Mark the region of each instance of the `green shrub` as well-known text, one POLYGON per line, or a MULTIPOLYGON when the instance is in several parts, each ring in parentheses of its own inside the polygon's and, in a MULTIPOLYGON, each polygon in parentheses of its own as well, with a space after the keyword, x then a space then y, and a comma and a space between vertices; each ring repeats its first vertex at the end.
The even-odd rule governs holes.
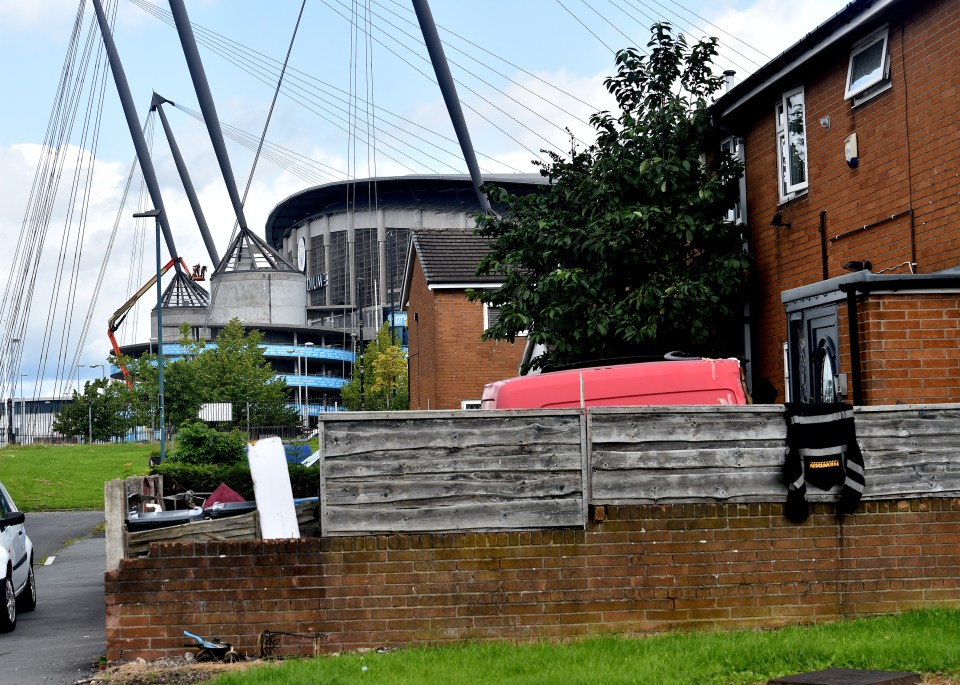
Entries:
MULTIPOLYGON (((248 463, 244 460, 226 464, 207 464, 187 463, 171 459, 151 467, 151 473, 164 475, 164 491, 169 495, 188 491, 199 492, 211 492, 222 482, 249 501, 254 499, 253 485, 248 463)), ((295 498, 316 497, 319 493, 319 475, 317 466, 309 467, 291 463, 288 467, 293 494, 295 498)))
POLYGON ((190 491, 201 493, 209 493, 216 489, 222 482, 248 500, 254 499, 252 482, 249 467, 244 461, 231 464, 200 464, 179 462, 172 459, 151 467, 151 473, 163 475, 165 494, 170 495, 190 491))
POLYGON ((170 461, 200 465, 227 465, 244 461, 247 442, 246 433, 236 430, 226 434, 211 428, 201 421, 183 422, 177 433, 174 452, 169 456, 170 461))
MULTIPOLYGON (((177 433, 175 448, 166 460, 151 467, 150 473, 164 476, 164 493, 169 495, 192 491, 198 493, 213 492, 222 482, 249 501, 254 499, 253 484, 246 456, 247 435, 237 430, 227 433, 220 432, 199 421, 184 422, 177 433)), ((319 493, 319 480, 317 467, 307 467, 297 464, 288 465, 293 494, 295 498, 316 497, 319 493)))

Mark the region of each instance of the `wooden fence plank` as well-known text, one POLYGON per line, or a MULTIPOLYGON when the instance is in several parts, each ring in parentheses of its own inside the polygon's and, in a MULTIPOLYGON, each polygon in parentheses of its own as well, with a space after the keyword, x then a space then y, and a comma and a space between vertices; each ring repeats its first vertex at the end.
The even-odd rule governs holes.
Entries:
POLYGON ((542 412, 468 412, 449 415, 392 415, 384 420, 374 416, 338 420, 325 425, 322 453, 322 529, 328 535, 398 531, 501 529, 585 525, 582 413, 574 410, 542 412))
POLYGON ((378 533, 397 532, 440 532, 474 530, 505 530, 559 527, 579 527, 583 525, 581 502, 579 496, 566 499, 536 500, 520 502, 465 502, 455 505, 406 508, 370 506, 364 507, 334 507, 331 515, 336 527, 324 531, 324 535, 344 535, 369 534, 372 529, 378 533))

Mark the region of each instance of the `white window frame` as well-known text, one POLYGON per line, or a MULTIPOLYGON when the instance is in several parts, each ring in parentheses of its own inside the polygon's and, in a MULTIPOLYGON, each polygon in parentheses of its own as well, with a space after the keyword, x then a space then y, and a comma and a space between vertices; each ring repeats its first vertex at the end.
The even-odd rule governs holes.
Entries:
POLYGON ((808 169, 806 147, 806 114, 804 90, 801 86, 784 93, 775 108, 775 114, 777 145, 777 163, 778 191, 781 202, 787 201, 806 191, 808 187, 808 169), (788 118, 787 113, 789 100, 798 94, 800 95, 803 111, 802 111, 804 151, 803 158, 803 176, 802 180, 793 179, 791 175, 792 169, 788 162, 791 157, 791 139, 787 124, 788 118))
POLYGON ((461 410, 480 410, 482 407, 482 401, 478 399, 476 400, 461 400, 461 410))
MULTIPOLYGON (((494 306, 488 303, 483 303, 483 326, 484 330, 490 329, 490 309, 500 310, 500 306, 494 306)), ((515 337, 525 337, 528 335, 528 331, 524 330, 517 333, 515 337)))
POLYGON ((491 324, 490 309, 497 310, 501 309, 488 303, 483 303, 483 327, 485 331, 490 328, 491 324))
POLYGON ((727 210, 726 215, 726 219, 731 222, 737 224, 746 224, 746 214, 745 210, 746 204, 745 155, 744 144, 744 139, 736 136, 731 136, 721 141, 721 150, 744 164, 744 171, 739 180, 739 197, 736 205, 727 210))
POLYGON ((854 106, 867 96, 879 92, 882 88, 874 88, 879 85, 889 85, 890 60, 889 47, 889 26, 883 26, 852 46, 848 67, 848 71, 845 88, 845 99, 855 98, 854 106), (870 79, 852 88, 851 80, 854 72, 854 65, 856 58, 878 43, 882 44, 882 59, 880 67, 870 79), (872 93, 867 93, 872 89, 876 90, 872 93))

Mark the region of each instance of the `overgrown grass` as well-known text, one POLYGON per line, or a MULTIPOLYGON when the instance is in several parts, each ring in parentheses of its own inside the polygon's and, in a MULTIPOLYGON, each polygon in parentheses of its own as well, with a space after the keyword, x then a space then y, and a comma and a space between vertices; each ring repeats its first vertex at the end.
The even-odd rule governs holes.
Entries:
POLYGON ((355 683, 386 685, 476 684, 543 685, 651 683, 657 685, 751 685, 787 675, 831 668, 848 668, 926 673, 960 674, 960 610, 922 610, 899 615, 768 631, 741 631, 725 633, 681 633, 632 639, 607 637, 560 645, 544 644, 514 646, 498 642, 429 648, 411 648, 383 654, 372 652, 306 660, 293 660, 216 677, 214 685, 347 685, 355 683))
POLYGON ((20 509, 27 512, 62 510, 102 510, 104 483, 109 480, 147 473, 149 456, 158 451, 157 445, 124 443, 101 445, 45 445, 11 446, 0 449, 0 478, 20 509))

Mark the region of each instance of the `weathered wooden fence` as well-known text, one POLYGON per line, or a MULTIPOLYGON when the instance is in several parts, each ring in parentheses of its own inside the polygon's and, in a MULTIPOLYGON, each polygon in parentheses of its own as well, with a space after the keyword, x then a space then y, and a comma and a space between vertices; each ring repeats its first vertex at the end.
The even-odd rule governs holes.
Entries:
MULTIPOLYGON (((786 423, 781 405, 595 408, 585 413, 579 410, 341 414, 323 418, 321 433, 321 529, 323 535, 353 535, 392 532, 488 530, 585 526, 588 504, 629 504, 679 502, 778 502, 786 497, 780 470, 786 453, 786 423)), ((856 409, 857 436, 865 459, 867 483, 864 500, 930 496, 960 496, 960 404, 869 407, 856 409)), ((837 493, 807 488, 809 501, 833 501, 837 493)))
POLYGON ((568 409, 535 412, 402 412, 359 415, 342 414, 325 418, 321 425, 321 526, 324 535, 353 535, 378 531, 409 532, 468 530, 506 530, 523 528, 584 526, 586 519, 585 417, 568 409))

